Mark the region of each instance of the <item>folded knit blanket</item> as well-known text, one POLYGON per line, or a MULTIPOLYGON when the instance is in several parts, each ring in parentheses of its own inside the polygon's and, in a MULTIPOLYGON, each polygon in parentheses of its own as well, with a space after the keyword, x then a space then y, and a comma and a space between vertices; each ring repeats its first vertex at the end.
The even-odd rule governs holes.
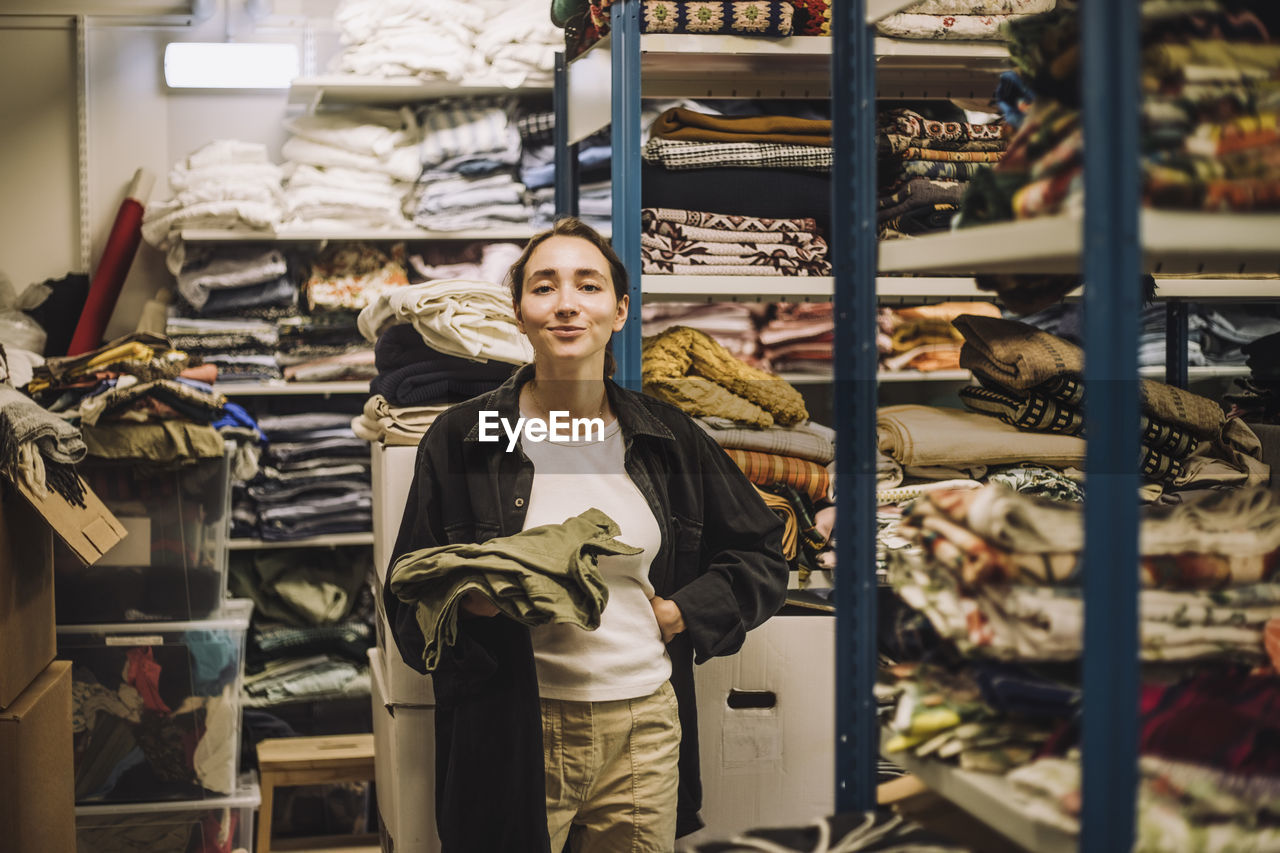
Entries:
POLYGON ((644 33, 714 34, 746 36, 783 37, 792 35, 794 7, 786 0, 682 0, 643 0, 641 26, 644 33))
POLYGON ((731 420, 769 427, 775 422, 786 425, 802 422, 809 417, 803 398, 792 386, 772 374, 747 365, 733 357, 726 349, 704 333, 688 327, 676 326, 644 341, 642 349, 644 392, 672 403, 691 415, 724 417, 731 420))
POLYGON ((765 487, 784 485, 794 488, 806 495, 813 501, 819 501, 828 497, 830 485, 830 476, 826 468, 813 462, 795 457, 749 450, 725 448, 726 452, 752 483, 765 487))
POLYGON ((802 169, 811 171, 830 172, 833 161, 833 149, 829 147, 763 142, 710 142, 656 138, 649 139, 642 151, 642 156, 645 161, 659 164, 668 169, 682 169, 732 167, 775 168, 802 169))
MULTIPOLYGON (((1001 386, 1024 392, 1064 375, 1078 377, 1084 372, 1083 350, 1068 341, 1019 321, 964 315, 953 321, 966 340, 961 355, 961 366, 1001 386)), ((1154 418, 1188 430, 1199 438, 1213 439, 1221 434, 1225 421, 1221 408, 1213 401, 1181 389, 1143 378, 1140 386, 1143 410, 1154 418)))
POLYGON ((621 528, 604 512, 593 508, 560 524, 539 525, 514 535, 494 538, 482 543, 463 543, 420 549, 401 555, 391 567, 388 587, 401 601, 416 606, 417 619, 425 639, 424 662, 428 673, 437 667, 444 647, 454 645, 458 638, 458 612, 462 596, 474 589, 492 602, 504 615, 526 625, 572 624, 589 631, 599 627, 602 611, 608 599, 608 588, 597 567, 600 555, 634 555, 643 551, 616 540, 621 528))
POLYGON ((10 386, 0 383, 0 471, 13 482, 22 482, 33 494, 42 495, 50 488, 75 505, 83 505, 83 487, 73 466, 86 455, 86 447, 79 430, 61 418, 49 412, 10 386))

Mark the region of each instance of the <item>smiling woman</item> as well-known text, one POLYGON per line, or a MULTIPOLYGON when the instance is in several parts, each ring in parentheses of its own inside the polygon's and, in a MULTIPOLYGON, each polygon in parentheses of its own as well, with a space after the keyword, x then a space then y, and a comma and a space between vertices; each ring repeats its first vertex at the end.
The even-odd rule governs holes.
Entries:
MULTIPOLYGON (((535 358, 496 391, 445 411, 424 438, 408 506, 392 559, 442 543, 482 542, 525 532, 558 528, 591 509, 608 515, 634 553, 601 555, 597 565, 608 595, 594 631, 571 623, 517 624, 479 591, 462 596, 455 646, 439 656, 434 685, 439 708, 436 735, 439 833, 445 849, 460 851, 512 850, 557 853, 566 847, 599 851, 671 851, 677 835, 698 829, 700 798, 692 661, 737 651, 746 633, 778 610, 785 594, 787 566, 781 552, 781 524, 733 462, 689 417, 676 408, 612 383, 611 336, 625 325, 629 308, 627 272, 606 240, 577 219, 566 219, 531 240, 508 274, 518 328, 530 341, 535 358), (589 422, 589 434, 561 436, 557 426, 589 422)), ((422 672, 425 643, 415 609, 388 590, 383 596, 402 656, 422 672)))

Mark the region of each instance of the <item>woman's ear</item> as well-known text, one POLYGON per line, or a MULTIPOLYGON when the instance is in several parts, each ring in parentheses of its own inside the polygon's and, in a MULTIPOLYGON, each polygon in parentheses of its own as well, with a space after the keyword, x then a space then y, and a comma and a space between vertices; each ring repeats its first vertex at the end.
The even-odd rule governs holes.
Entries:
POLYGON ((620 331, 625 325, 628 316, 629 306, 629 294, 625 294, 618 300, 616 316, 612 326, 614 332, 620 331))
POLYGON ((526 333, 519 303, 513 300, 513 309, 518 330, 522 334, 526 333))

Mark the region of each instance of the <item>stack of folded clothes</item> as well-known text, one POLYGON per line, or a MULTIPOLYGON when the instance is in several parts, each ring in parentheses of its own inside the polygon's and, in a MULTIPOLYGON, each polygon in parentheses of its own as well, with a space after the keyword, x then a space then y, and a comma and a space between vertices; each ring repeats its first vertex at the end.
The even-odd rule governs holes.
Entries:
POLYGON ((367 583, 372 567, 367 548, 320 549, 310 548, 231 553, 228 584, 234 595, 252 599, 255 605, 245 655, 245 703, 251 707, 267 707, 289 703, 369 694, 367 651, 374 643, 373 608, 367 583))
POLYGON ((876 29, 883 36, 906 39, 980 41, 1004 40, 1005 36, 1001 24, 1028 15, 1052 11, 1057 0, 923 0, 876 21, 876 29))
POLYGON ((184 262, 177 276, 177 289, 181 298, 180 310, 189 316, 212 317, 234 313, 239 317, 254 317, 262 319, 291 313, 297 302, 297 286, 290 274, 289 264, 283 252, 274 247, 260 244, 249 244, 231 247, 187 246, 184 262))
POLYGON ((256 536, 264 540, 285 541, 330 534, 371 531, 372 527, 371 465, 368 445, 352 432, 349 415, 317 412, 294 415, 265 416, 257 422, 267 441, 256 477, 247 483, 237 483, 233 489, 235 536, 256 536))
POLYGON ((878 117, 877 143, 878 153, 878 230, 882 238, 914 236, 948 229, 967 187, 977 174, 1002 160, 1006 147, 1004 124, 976 124, 966 121, 961 110, 945 107, 932 118, 913 110, 901 108, 882 112, 878 117))
POLYGON ((831 271, 827 246, 813 219, 775 219, 662 208, 644 208, 642 214, 641 250, 643 272, 682 275, 783 275, 792 276, 829 275, 831 271))
MULTIPOLYGON (((1000 418, 1022 430, 1070 435, 1082 435, 1084 426, 1083 352, 1074 344, 1014 320, 965 315, 953 321, 965 340, 960 356, 960 367, 971 370, 981 384, 963 388, 960 398, 968 408, 1000 418)), ((1141 379, 1141 472, 1145 480, 1175 489, 1254 485, 1268 481, 1269 469, 1261 461, 1258 437, 1239 419, 1227 420, 1216 402, 1175 387, 1141 379)))
POLYGON ((287 119, 285 125, 292 135, 282 148, 287 178, 284 191, 285 219, 282 228, 299 230, 340 227, 365 228, 411 228, 402 211, 404 199, 420 171, 418 158, 419 128, 412 112, 370 108, 346 108, 319 112, 287 119))
POLYGON ((279 332, 273 321, 248 318, 238 319, 172 316, 167 319, 165 328, 170 340, 180 345, 183 350, 207 364, 215 366, 218 382, 262 381, 281 378, 280 366, 276 354, 279 343, 279 332))
MULTIPOLYGON (((543 111, 521 114, 516 121, 523 143, 519 177, 529 193, 529 200, 534 209, 534 223, 537 228, 549 227, 556 218, 554 190, 554 113, 543 111)), ((612 216, 611 165, 612 151, 609 130, 606 128, 578 142, 578 217, 599 230, 609 228, 612 216)))
MULTIPOLYGON (((1269 3, 1230 3, 1209 0, 1196 4, 1142 3, 1142 141, 1143 202, 1150 207, 1206 211, 1263 211, 1280 209, 1280 173, 1276 153, 1280 140, 1276 127, 1277 96, 1272 82, 1280 65, 1280 49, 1269 32, 1277 23, 1269 3)), ((974 184, 964 200, 960 226, 1053 214, 1082 208, 1083 135, 1080 123, 1078 76, 1078 15, 1074 4, 1064 4, 1054 11, 1008 22, 1011 55, 1036 98, 1001 164, 974 184)))
POLYGON ((511 375, 512 365, 499 361, 481 362, 443 353, 431 348, 412 324, 397 324, 389 327, 379 335, 375 344, 375 361, 378 372, 370 383, 371 395, 362 412, 351 424, 355 433, 366 440, 394 444, 417 444, 437 415, 450 405, 493 390, 511 375))
POLYGON ((703 303, 647 302, 642 307, 642 333, 644 337, 651 337, 673 326, 687 326, 705 333, 730 352, 733 356, 750 364, 756 364, 759 345, 756 324, 756 319, 762 307, 752 303, 714 302, 703 303))
POLYGON ((1000 318, 1002 313, 994 304, 982 302, 948 302, 931 305, 880 309, 878 343, 881 370, 892 371, 913 370, 922 372, 959 369, 963 338, 952 322, 956 317, 966 314, 1000 318))
POLYGON ((514 99, 503 98, 450 101, 425 107, 420 116, 423 133, 420 155, 421 174, 404 206, 416 225, 429 230, 446 231, 492 228, 530 223, 533 211, 526 199, 525 187, 518 179, 517 170, 521 157, 521 138, 516 125, 514 99))
POLYGON ((1234 380, 1240 391, 1226 396, 1226 401, 1232 405, 1232 415, 1263 424, 1280 424, 1280 333, 1274 333, 1244 345, 1242 349, 1247 357, 1247 365, 1250 371, 1249 377, 1234 380))
POLYGON ((183 228, 271 230, 283 219, 282 170, 270 161, 264 145, 236 140, 216 140, 193 152, 172 168, 168 176, 169 185, 174 194, 170 200, 146 204, 141 230, 143 238, 151 245, 167 253, 168 268, 176 275, 182 268, 185 251, 179 234, 183 228))
POLYGON ((779 303, 773 306, 773 315, 760 330, 759 337, 765 360, 770 369, 779 372, 829 374, 832 369, 832 347, 834 339, 834 318, 832 302, 819 303, 779 303))
MULTIPOLYGON (((975 489, 938 489, 922 495, 908 509, 899 530, 909 544, 889 555, 888 579, 899 599, 926 618, 940 642, 932 663, 901 663, 883 672, 882 691, 896 696, 887 749, 1006 776, 1021 807, 1072 834, 1079 830, 1079 669, 1083 630, 1083 512, 1081 504, 1034 498, 994 484, 975 489)), ((1269 849, 1277 838, 1271 811, 1280 770, 1273 751, 1259 746, 1275 739, 1280 682, 1275 675, 1280 589, 1274 581, 1280 542, 1280 492, 1257 487, 1218 491, 1175 506, 1143 508, 1139 533, 1139 652, 1142 668, 1137 849, 1149 850, 1269 849)))
POLYGON ((555 52, 563 42, 548 17, 544 0, 409 0, 389 9, 383 0, 342 0, 333 14, 344 46, 331 64, 334 72, 369 77, 417 76, 426 79, 513 88, 551 84, 555 52))
MULTIPOLYGON (((775 220, 802 220, 813 224, 789 229, 825 234, 830 230, 831 121, 805 104, 796 115, 713 115, 681 107, 666 109, 652 122, 644 151, 641 175, 641 199, 646 208, 704 211, 775 220)), ((784 249, 778 253, 782 268, 791 253, 784 249)), ((819 257, 806 260, 826 262, 825 243, 819 257)))

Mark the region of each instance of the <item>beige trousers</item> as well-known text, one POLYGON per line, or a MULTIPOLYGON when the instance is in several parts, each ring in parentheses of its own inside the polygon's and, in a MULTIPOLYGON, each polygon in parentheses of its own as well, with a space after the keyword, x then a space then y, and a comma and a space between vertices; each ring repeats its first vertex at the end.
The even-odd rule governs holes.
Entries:
POLYGON ((665 853, 674 849, 676 818, 679 749, 681 738, 677 701, 668 680, 653 695, 629 700, 593 702, 541 699, 548 823, 552 853, 561 853, 567 841, 572 853, 665 853))

